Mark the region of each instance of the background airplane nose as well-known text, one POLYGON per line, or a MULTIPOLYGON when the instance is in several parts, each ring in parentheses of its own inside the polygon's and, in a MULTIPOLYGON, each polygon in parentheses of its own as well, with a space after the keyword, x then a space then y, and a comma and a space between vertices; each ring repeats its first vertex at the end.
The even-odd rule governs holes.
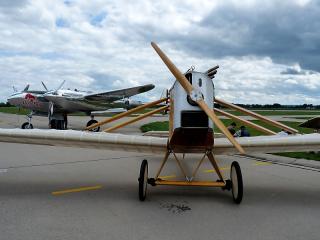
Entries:
POLYGON ((7 102, 11 104, 12 104, 13 97, 12 99, 12 97, 8 97, 10 98, 7 98, 7 102))

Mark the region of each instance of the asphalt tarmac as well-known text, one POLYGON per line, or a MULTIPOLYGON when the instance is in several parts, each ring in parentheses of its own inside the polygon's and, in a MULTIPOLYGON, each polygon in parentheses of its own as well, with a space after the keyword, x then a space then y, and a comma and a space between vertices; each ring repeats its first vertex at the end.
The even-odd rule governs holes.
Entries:
MULTIPOLYGON (((149 176, 153 178, 163 156, 98 150, 0 143, 0 239, 115 239, 286 239, 319 239, 320 231, 320 183, 320 172, 316 171, 263 162, 232 156, 218 156, 218 162, 224 173, 228 177, 231 162, 237 160, 241 165, 244 182, 244 198, 240 205, 233 204, 231 192, 216 188, 149 186, 146 202, 138 201, 138 178, 141 161, 146 158, 149 162, 149 176)), ((172 157, 161 174, 163 179, 180 179, 179 169, 172 157)), ((199 171, 199 179, 217 180, 217 178, 207 160, 199 171)), ((185 165, 189 172, 200 156, 192 155, 186 157, 185 165)), ((3 116, 0 120, 0 126, 12 127, 3 116)), ((137 132, 137 126, 132 126, 127 130, 132 133, 137 132)), ((73 124, 85 122, 87 119, 78 118, 73 124)), ((45 126, 46 118, 37 120, 45 126)))

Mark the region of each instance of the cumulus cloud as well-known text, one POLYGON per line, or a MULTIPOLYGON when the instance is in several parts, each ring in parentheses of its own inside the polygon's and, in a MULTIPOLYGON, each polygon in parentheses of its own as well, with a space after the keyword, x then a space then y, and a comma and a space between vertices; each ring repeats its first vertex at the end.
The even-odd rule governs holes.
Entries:
POLYGON ((314 74, 317 72, 309 70, 305 70, 301 69, 300 65, 297 64, 291 67, 289 67, 285 70, 281 72, 281 74, 296 75, 307 75, 314 74))
POLYGON ((65 87, 85 89, 97 91, 153 83, 158 87, 141 97, 146 100, 158 98, 163 89, 171 86, 173 78, 150 46, 150 40, 156 41, 182 71, 186 71, 191 65, 195 65, 197 70, 204 71, 215 65, 220 64, 219 72, 214 80, 217 94, 227 100, 242 103, 270 103, 277 102, 285 104, 320 103, 319 66, 319 48, 320 24, 318 20, 320 9, 318 1, 301 0, 269 1, 263 3, 259 1, 214 1, 210 0, 192 1, 160 1, 152 2, 145 0, 130 2, 122 0, 106 2, 102 0, 89 1, 79 0, 54 1, 26 0, 5 1, 0 2, 0 82, 2 87, 0 91, 0 101, 4 101, 11 92, 12 84, 22 89, 27 83, 31 83, 31 88, 41 88, 41 80, 54 88, 64 79, 68 80, 65 87))

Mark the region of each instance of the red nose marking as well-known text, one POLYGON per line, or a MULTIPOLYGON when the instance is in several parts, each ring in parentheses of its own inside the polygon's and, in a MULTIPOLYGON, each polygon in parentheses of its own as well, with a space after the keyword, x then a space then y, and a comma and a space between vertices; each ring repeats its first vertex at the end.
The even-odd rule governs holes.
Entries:
POLYGON ((25 95, 25 99, 32 101, 36 100, 36 97, 29 93, 28 93, 25 95))

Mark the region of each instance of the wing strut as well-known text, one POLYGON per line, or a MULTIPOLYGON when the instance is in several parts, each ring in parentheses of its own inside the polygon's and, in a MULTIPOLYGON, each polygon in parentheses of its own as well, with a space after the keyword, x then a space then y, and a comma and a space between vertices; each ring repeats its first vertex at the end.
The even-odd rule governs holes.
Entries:
POLYGON ((163 102, 168 101, 168 98, 163 98, 158 100, 142 105, 137 107, 129 110, 125 112, 118 114, 112 117, 97 123, 89 126, 84 130, 89 130, 114 121, 127 116, 136 112, 143 110, 147 108, 152 107, 163 102))
POLYGON ((298 133, 298 131, 283 124, 273 120, 267 118, 261 115, 256 113, 240 107, 222 100, 215 98, 215 102, 226 107, 236 110, 243 113, 247 114, 264 122, 277 127, 285 130, 291 133, 298 133))
POLYGON ((229 113, 216 108, 213 110, 225 116, 240 122, 243 123, 243 124, 256 129, 257 130, 265 133, 269 135, 275 135, 276 133, 268 129, 258 125, 254 123, 247 120, 241 118, 229 113))

